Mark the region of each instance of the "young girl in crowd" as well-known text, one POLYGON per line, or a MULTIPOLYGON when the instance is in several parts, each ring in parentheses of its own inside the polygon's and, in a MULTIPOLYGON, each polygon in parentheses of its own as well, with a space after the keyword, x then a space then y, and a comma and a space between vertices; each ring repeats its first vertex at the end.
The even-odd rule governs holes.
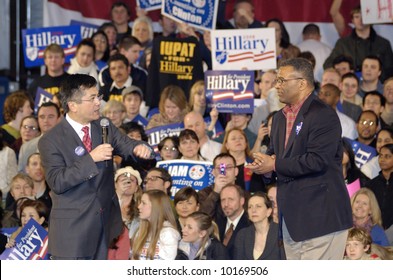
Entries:
POLYGON ((175 209, 178 217, 177 222, 177 227, 180 232, 182 231, 186 222, 187 217, 191 214, 199 210, 199 196, 197 192, 191 187, 183 187, 175 194, 174 201, 175 209))
POLYGON ((172 260, 176 257, 180 235, 176 228, 176 221, 171 206, 169 197, 162 191, 158 190, 149 190, 142 195, 141 202, 138 207, 140 220, 140 226, 132 243, 132 259, 137 260, 172 260))
POLYGON ((67 71, 70 74, 85 74, 89 75, 93 77, 98 81, 98 68, 94 61, 95 55, 95 46, 92 40, 90 38, 84 39, 78 44, 76 52, 75 57, 71 59, 71 64, 67 71))
POLYGON ((168 136, 163 139, 162 139, 158 145, 158 149, 162 160, 169 160, 178 159, 180 154, 179 151, 179 140, 178 136, 168 136))
POLYGON ((183 237, 179 244, 179 251, 176 260, 225 260, 229 259, 228 253, 226 248, 219 240, 218 228, 210 216, 202 212, 194 212, 187 217, 182 231, 183 237))

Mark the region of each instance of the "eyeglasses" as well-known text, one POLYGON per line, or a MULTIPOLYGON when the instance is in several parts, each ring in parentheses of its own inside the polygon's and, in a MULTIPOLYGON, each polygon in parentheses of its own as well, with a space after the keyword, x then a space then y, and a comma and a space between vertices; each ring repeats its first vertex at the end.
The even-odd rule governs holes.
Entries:
POLYGON ((367 126, 372 126, 376 123, 373 121, 365 120, 361 120, 360 119, 359 124, 365 125, 363 126, 369 125, 367 126))
POLYGON ((38 131, 38 127, 31 126, 27 125, 23 125, 22 127, 27 130, 29 130, 38 131))
POLYGON ((150 177, 146 177, 143 181, 144 184, 146 184, 150 181, 154 182, 158 180, 159 179, 160 179, 164 181, 166 180, 162 177, 160 176, 152 176, 150 177))
POLYGON ((276 78, 273 82, 273 85, 281 85, 286 82, 288 81, 295 80, 300 80, 305 78, 291 78, 287 79, 280 77, 276 78))
POLYGON ((162 150, 172 152, 176 152, 179 150, 175 147, 173 147, 163 146, 162 150))
POLYGON ((91 98, 87 99, 82 99, 78 100, 81 102, 83 101, 92 103, 97 100, 97 101, 101 102, 102 98, 103 100, 103 95, 99 95, 97 96, 92 96, 91 98))

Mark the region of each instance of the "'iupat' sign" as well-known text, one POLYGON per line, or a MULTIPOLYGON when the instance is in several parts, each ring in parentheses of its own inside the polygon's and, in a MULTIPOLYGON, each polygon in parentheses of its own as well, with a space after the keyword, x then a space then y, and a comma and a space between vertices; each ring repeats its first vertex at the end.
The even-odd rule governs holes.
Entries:
POLYGON ((213 66, 213 70, 261 70, 276 69, 276 55, 275 32, 273 28, 260 28, 258 29, 245 29, 223 30, 215 30, 211 31, 212 58, 213 66))

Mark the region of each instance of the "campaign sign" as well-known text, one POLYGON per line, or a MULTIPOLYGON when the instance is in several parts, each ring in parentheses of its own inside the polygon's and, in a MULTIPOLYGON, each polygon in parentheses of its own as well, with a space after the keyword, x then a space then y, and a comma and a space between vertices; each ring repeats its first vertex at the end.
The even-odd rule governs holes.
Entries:
POLYGON ((166 169, 172 178, 172 183, 171 196, 173 199, 177 191, 184 187, 190 186, 198 191, 214 183, 214 176, 212 175, 213 167, 213 163, 211 162, 198 161, 188 160, 170 160, 166 161, 157 162, 156 166, 166 169))
POLYGON ((213 71, 205 71, 205 90, 207 102, 215 105, 218 111, 224 113, 235 113, 244 114, 253 113, 254 109, 254 96, 253 92, 254 84, 254 73, 251 71, 213 71))
POLYGON ((156 152, 158 151, 157 145, 159 144, 161 140, 168 136, 179 136, 181 131, 185 128, 183 123, 176 123, 174 124, 173 124, 161 126, 156 127, 146 130, 146 134, 148 135, 148 142, 151 147, 153 147, 156 152))
POLYGON ((275 32, 275 28, 262 28, 256 29, 251 29, 211 30, 212 64, 213 70, 261 70, 276 69, 276 55, 275 32))
POLYGON ((99 29, 99 26, 92 24, 74 20, 70 20, 70 25, 76 25, 80 26, 80 31, 81 37, 82 39, 89 38, 99 29))
POLYGON ((215 25, 216 21, 218 5, 219 1, 209 0, 164 0, 161 13, 176 21, 180 22, 184 22, 193 27, 200 29, 206 30, 210 30, 215 29, 215 25))
POLYGON ((370 160, 377 155, 376 149, 374 148, 354 140, 348 139, 350 138, 345 138, 351 145, 355 155, 355 163, 360 169, 362 165, 366 163, 370 160))
POLYGON ((146 11, 156 10, 161 9, 162 1, 163 0, 137 0, 137 6, 138 6, 142 9, 146 11))
POLYGON ((38 112, 38 108, 44 103, 49 102, 53 100, 53 95, 40 87, 38 87, 36 92, 36 96, 34 106, 34 112, 36 116, 38 112))
POLYGON ((60 45, 63 49, 65 53, 65 59, 66 63, 69 63, 71 58, 75 55, 77 45, 81 40, 81 35, 80 26, 72 25, 74 26, 62 26, 22 30, 22 37, 24 56, 25 67, 31 67, 44 65, 44 51, 47 46, 53 43, 60 45))
POLYGON ((41 260, 46 257, 48 242, 47 231, 33 219, 30 219, 26 225, 23 228, 17 237, 15 238, 16 244, 14 247, 6 249, 0 256, 0 260, 41 260))
POLYGON ((385 23, 391 23, 393 16, 393 0, 361 0, 361 4, 362 20, 364 24, 385 23))

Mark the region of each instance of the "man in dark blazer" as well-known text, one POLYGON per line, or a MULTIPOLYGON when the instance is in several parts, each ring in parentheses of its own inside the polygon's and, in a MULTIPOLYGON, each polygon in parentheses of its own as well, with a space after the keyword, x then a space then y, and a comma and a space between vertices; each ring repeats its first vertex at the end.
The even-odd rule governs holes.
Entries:
POLYGON ((220 239, 227 248, 228 253, 231 259, 235 258, 234 257, 234 245, 237 233, 243 228, 248 227, 250 224, 247 214, 244 210, 244 206, 246 201, 244 190, 240 186, 233 184, 228 184, 221 189, 220 196, 221 207, 225 216, 216 216, 216 222, 218 226, 220 239), (228 240, 226 240, 226 234, 230 228, 233 223, 233 232, 228 240))
POLYGON ((309 62, 300 58, 294 58, 281 63, 275 84, 280 102, 285 103, 285 107, 273 117, 270 146, 267 155, 259 153, 254 154, 255 160, 249 167, 255 172, 264 174, 276 170, 278 187, 277 196, 277 201, 280 211, 284 245, 287 259, 342 259, 344 252, 348 230, 352 225, 352 217, 349 196, 344 182, 341 163, 343 154, 340 123, 336 112, 312 94, 314 88, 313 69, 309 62))
POLYGON ((53 203, 49 226, 49 246, 48 250, 53 259, 107 259, 108 243, 114 238, 120 235, 122 228, 122 222, 118 199, 115 192, 114 185, 113 155, 120 155, 126 159, 132 157, 149 158, 152 151, 147 143, 133 140, 122 134, 118 130, 110 121, 107 130, 107 139, 103 141, 103 130, 100 124, 100 98, 96 85, 96 80, 88 75, 75 74, 66 78, 61 87, 60 92, 62 104, 66 114, 64 119, 41 138, 38 145, 40 150, 47 181, 51 189, 51 195, 53 203), (87 126, 89 131, 84 131, 87 126))

